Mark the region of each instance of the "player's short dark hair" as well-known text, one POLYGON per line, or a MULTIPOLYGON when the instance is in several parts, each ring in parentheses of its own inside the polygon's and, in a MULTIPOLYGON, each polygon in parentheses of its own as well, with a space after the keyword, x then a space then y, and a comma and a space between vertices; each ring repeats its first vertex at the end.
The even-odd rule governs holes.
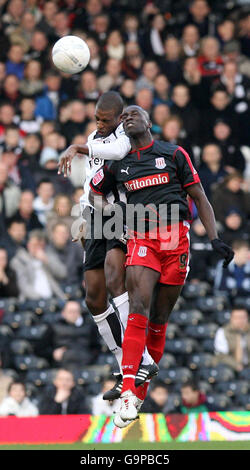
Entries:
POLYGON ((100 110, 106 111, 113 110, 115 111, 116 116, 118 116, 122 113, 124 105, 121 95, 118 92, 114 91, 109 91, 102 94, 97 103, 97 108, 100 110))

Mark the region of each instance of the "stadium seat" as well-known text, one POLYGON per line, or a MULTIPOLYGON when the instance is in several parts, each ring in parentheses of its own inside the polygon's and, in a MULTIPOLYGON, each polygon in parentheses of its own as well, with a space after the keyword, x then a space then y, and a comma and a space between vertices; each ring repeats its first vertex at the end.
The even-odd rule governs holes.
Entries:
POLYGON ((196 299, 200 297, 203 297, 208 294, 211 290, 210 284, 203 282, 192 284, 194 283, 186 283, 183 289, 182 294, 184 298, 189 299, 196 299))
POLYGON ((25 371, 29 369, 44 369, 49 367, 49 364, 47 360, 43 358, 31 354, 29 355, 24 355, 16 356, 13 358, 13 362, 16 369, 23 371, 25 371))
POLYGON ((12 330, 8 325, 3 324, 1 325, 0 326, 0 336, 2 336, 8 338, 14 337, 14 334, 12 330))
POLYGON ((9 325, 12 329, 16 329, 22 327, 29 327, 33 324, 37 322, 36 316, 31 312, 25 311, 27 312, 15 313, 9 313, 4 315, 3 319, 3 323, 9 325))
POLYGON ((218 328, 218 325, 214 323, 206 323, 208 324, 194 325, 190 325, 185 328, 185 334, 189 337, 197 339, 214 338, 216 332, 218 328))
POLYGON ((110 371, 118 369, 118 367, 116 359, 114 355, 112 354, 103 353, 99 354, 97 359, 96 361, 96 365, 107 366, 105 365, 109 366, 110 371))
POLYGON ((161 369, 158 374, 157 379, 169 385, 173 383, 182 383, 182 384, 186 382, 192 378, 192 374, 189 369, 182 367, 181 368, 161 369))
POLYGON ((55 323, 61 319, 62 319, 61 312, 49 312, 51 311, 44 313, 42 317, 42 322, 45 323, 51 324, 55 323))
POLYGON ((223 365, 219 365, 215 367, 201 367, 197 372, 199 379, 203 380, 207 380, 210 384, 221 382, 231 381, 235 379, 234 371, 228 366, 223 365))
POLYGON ((219 393, 223 393, 230 397, 236 397, 239 395, 245 395, 249 392, 250 386, 248 382, 243 380, 239 380, 237 381, 223 382, 215 384, 215 391, 219 393))
POLYGON ((33 349, 31 345, 28 341, 21 339, 15 339, 10 342, 10 350, 13 354, 20 355, 31 354, 33 351, 33 349))
POLYGON ((75 299, 77 300, 81 298, 83 294, 82 289, 78 286, 80 285, 67 285, 63 287, 64 292, 67 298, 75 299))
MULTIPOLYGON (((94 369, 90 370, 91 369, 83 369, 79 370, 74 370, 73 372, 75 380, 77 385, 83 385, 96 383, 100 383, 103 379, 103 375, 98 374, 94 369)), ((109 375, 107 372, 107 376, 109 375)))
POLYGON ((209 367, 213 366, 213 361, 214 357, 212 354, 208 353, 195 353, 197 354, 193 354, 187 358, 186 364, 190 369, 195 370, 201 367, 209 367))
POLYGON ((35 340, 40 340, 45 336, 49 329, 48 325, 44 324, 38 324, 30 327, 26 327, 26 326, 20 328, 17 332, 17 337, 20 338, 28 340, 32 340, 37 341, 35 340))
POLYGON ((86 395, 90 395, 92 397, 96 396, 101 392, 102 388, 102 383, 100 382, 101 383, 97 383, 85 384, 87 385, 83 386, 84 388, 84 392, 86 392, 86 395))
POLYGON ((233 404, 230 398, 227 396, 223 394, 218 394, 211 393, 207 394, 207 402, 213 407, 215 411, 225 411, 230 409, 231 411, 233 404))
POLYGON ((159 363, 159 367, 164 369, 168 369, 172 367, 176 366, 176 361, 175 357, 171 354, 167 353, 169 354, 164 353, 159 363))
POLYGON ((171 323, 175 323, 180 326, 184 326, 192 324, 192 325, 196 325, 201 322, 202 322, 203 318, 203 317, 202 313, 198 310, 196 309, 192 309, 194 310, 188 310, 174 311, 171 313, 170 320, 171 323))
POLYGON ((169 323, 167 328, 166 337, 168 339, 174 339, 181 336, 181 332, 178 326, 179 325, 177 325, 173 323, 169 323))
MULTIPOLYGON (((45 300, 41 299, 42 300, 28 300, 24 302, 19 303, 19 310, 29 310, 37 314, 38 315, 42 315, 44 312, 49 311, 53 312, 61 308, 61 304, 59 306, 60 300, 54 299, 45 300)), ((62 305, 63 307, 63 304, 61 300, 62 305)))
POLYGON ((25 382, 34 384, 34 385, 38 387, 48 385, 52 383, 56 373, 57 369, 45 369, 41 370, 27 370, 27 372, 25 378, 25 382))
POLYGON ((2 369, 5 376, 6 375, 12 378, 14 382, 15 381, 16 381, 20 379, 19 376, 18 372, 16 370, 7 368, 3 368, 5 369, 2 369))
POLYGON ((220 311, 225 310, 228 306, 229 308, 229 302, 226 296, 222 295, 216 295, 212 296, 208 296, 199 298, 197 298, 196 303, 196 307, 205 313, 205 312, 209 312, 220 311))
POLYGON ((204 352, 207 352, 215 354, 214 353, 214 339, 206 339, 202 341, 201 342, 201 347, 204 352))
POLYGON ((191 353, 199 350, 198 342, 193 339, 185 338, 181 338, 183 339, 179 339, 167 340, 165 344, 165 352, 167 353, 169 352, 175 354, 191 354, 191 353))
POLYGON ((249 393, 244 395, 237 395, 236 399, 236 403, 241 406, 245 409, 249 411, 250 411, 250 395, 249 393))
POLYGON ((199 381, 198 382, 198 386, 200 391, 203 393, 207 394, 213 391, 213 387, 212 386, 209 382, 201 380, 199 381))
POLYGON ((13 312, 17 310, 17 306, 18 304, 17 300, 13 298, 8 298, 10 299, 0 299, 0 310, 2 310, 5 312, 13 312))
POLYGON ((247 308, 245 309, 250 310, 250 296, 246 297, 235 297, 233 301, 234 306, 236 307, 247 308))
POLYGON ((230 321, 231 313, 229 310, 224 310, 226 311, 215 312, 213 316, 213 320, 218 324, 221 326, 229 322, 230 321))
POLYGON ((250 383, 250 368, 246 368, 241 371, 240 371, 238 375, 239 379, 246 380, 250 383))

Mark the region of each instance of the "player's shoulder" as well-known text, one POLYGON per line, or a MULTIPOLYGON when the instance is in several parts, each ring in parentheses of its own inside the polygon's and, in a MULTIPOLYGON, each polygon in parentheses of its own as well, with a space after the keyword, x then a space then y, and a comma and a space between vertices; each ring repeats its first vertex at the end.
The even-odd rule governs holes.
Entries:
POLYGON ((124 130, 123 123, 120 123, 114 132, 116 138, 118 138, 123 135, 126 135, 124 130))
POLYGON ((179 148, 179 146, 175 144, 165 141, 160 140, 156 140, 154 143, 154 151, 160 154, 162 155, 160 156, 168 156, 173 157, 173 156, 177 151, 179 148))
POLYGON ((89 142, 94 140, 96 136, 97 132, 97 130, 94 130, 88 137, 87 141, 89 142))

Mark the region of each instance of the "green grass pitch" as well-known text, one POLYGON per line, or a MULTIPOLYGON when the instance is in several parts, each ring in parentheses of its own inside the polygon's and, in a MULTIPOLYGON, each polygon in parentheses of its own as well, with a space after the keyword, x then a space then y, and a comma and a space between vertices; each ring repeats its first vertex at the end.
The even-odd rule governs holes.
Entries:
POLYGON ((84 444, 79 442, 71 444, 23 445, 25 444, 0 445, 0 450, 54 450, 93 450, 97 451, 108 450, 163 450, 167 451, 174 450, 250 450, 250 441, 231 441, 195 442, 187 442, 183 443, 179 442, 153 443, 137 443, 126 441, 113 444, 84 444))

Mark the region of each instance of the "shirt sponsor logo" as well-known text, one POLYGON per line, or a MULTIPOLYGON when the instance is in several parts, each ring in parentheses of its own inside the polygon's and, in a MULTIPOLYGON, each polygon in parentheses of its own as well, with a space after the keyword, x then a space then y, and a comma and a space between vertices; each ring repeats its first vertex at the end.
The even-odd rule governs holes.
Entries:
POLYGON ((169 183, 169 174, 167 173, 161 173, 159 174, 146 176, 141 178, 134 179, 124 183, 125 186, 128 191, 134 191, 142 189, 148 187, 169 183))
POLYGON ((166 167, 166 163, 164 157, 158 157, 160 158, 156 158, 155 161, 155 167, 159 169, 162 169, 166 167))
POLYGON ((143 257, 145 257, 147 253, 147 247, 141 246, 138 251, 138 256, 143 257))
POLYGON ((100 169, 95 175, 92 180, 93 185, 96 186, 98 183, 99 185, 100 180, 101 182, 104 177, 104 174, 103 169, 100 169))

